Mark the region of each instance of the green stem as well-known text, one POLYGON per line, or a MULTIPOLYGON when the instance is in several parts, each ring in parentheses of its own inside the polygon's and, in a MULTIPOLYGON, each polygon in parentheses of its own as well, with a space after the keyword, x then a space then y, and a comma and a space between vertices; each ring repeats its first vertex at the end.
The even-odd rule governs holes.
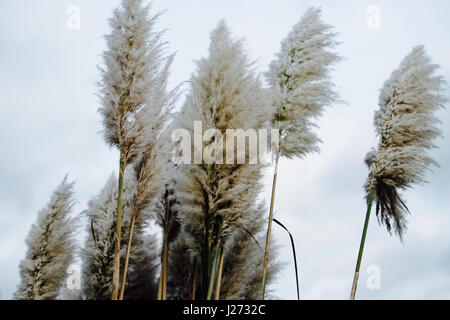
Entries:
POLYGON ((352 288, 350 299, 353 300, 355 299, 357 285, 363 252, 366 238, 371 211, 375 196, 376 188, 376 184, 374 183, 369 196, 368 200, 367 209, 364 226, 362 235, 360 245, 357 262, 355 272, 352 288))
POLYGON ((211 270, 207 295, 207 300, 211 300, 211 299, 213 288, 215 277, 215 276, 217 265, 220 249, 221 244, 221 240, 219 239, 218 238, 217 243, 214 251, 213 264, 211 270))
POLYGON ((162 284, 162 300, 167 300, 167 285, 168 265, 168 252, 169 254, 168 232, 166 232, 164 241, 163 263, 162 284))
POLYGON ((204 236, 204 242, 202 250, 202 254, 201 277, 201 298, 206 300, 207 294, 207 288, 209 280, 210 272, 210 262, 211 240, 211 236, 209 219, 207 216, 206 221, 206 228, 204 236))
POLYGON ((121 283, 120 290, 119 300, 123 300, 124 296, 125 287, 127 278, 127 274, 129 263, 129 259, 131 251, 132 242, 134 231, 135 224, 137 213, 137 207, 135 205, 131 219, 130 223, 129 240, 128 238, 127 250, 125 258, 124 265, 122 273, 122 279, 121 283))
POLYGON ((207 255, 207 270, 208 280, 211 276, 211 262, 212 244, 212 230, 210 230, 208 234, 208 238, 207 255))
POLYGON ((214 300, 219 300, 220 297, 221 283, 223 268, 224 258, 224 254, 225 252, 223 247, 222 245, 219 261, 218 272, 217 277, 215 295, 214 300))
POLYGON ((275 195, 277 179, 279 159, 279 152, 277 152, 276 156, 274 173, 273 180, 271 199, 270 208, 269 219, 267 233, 266 238, 266 242, 264 258, 263 272, 261 292, 261 300, 265 300, 265 290, 267 277, 267 273, 269 258, 270 241, 272 224, 273 218, 273 214, 275 195))
POLYGON ((122 199, 124 179, 125 164, 124 157, 124 151, 121 145, 120 152, 120 163, 119 172, 118 195, 117 209, 116 228, 116 238, 115 245, 114 264, 114 268, 112 286, 112 300, 117 300, 118 298, 120 282, 119 278, 120 276, 120 256, 122 224, 122 216, 123 208, 122 199))
POLYGON ((163 241, 160 257, 161 255, 161 261, 160 278, 159 282, 158 295, 157 299, 160 300, 166 300, 167 273, 168 267, 167 269, 168 259, 168 233, 166 229, 164 226, 163 241))
POLYGON ((194 258, 192 274, 192 281, 191 296, 191 300, 195 300, 196 298, 197 277, 197 258, 194 258))
POLYGON ((162 283, 163 279, 162 274, 163 262, 161 258, 161 262, 160 267, 161 267, 159 283, 158 289, 157 300, 162 300, 162 283))

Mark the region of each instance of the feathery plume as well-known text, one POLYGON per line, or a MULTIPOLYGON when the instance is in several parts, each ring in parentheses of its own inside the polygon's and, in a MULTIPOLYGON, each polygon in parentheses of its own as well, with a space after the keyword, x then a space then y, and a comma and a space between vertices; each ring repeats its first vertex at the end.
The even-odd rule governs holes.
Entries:
POLYGON ((175 180, 172 180, 167 183, 164 189, 164 193, 162 195, 159 202, 156 205, 156 209, 157 217, 156 222, 159 224, 163 231, 163 242, 161 256, 161 265, 160 288, 159 299, 166 300, 167 296, 168 265, 169 261, 169 250, 171 243, 177 239, 180 229, 176 207, 176 199, 174 195, 174 188, 175 180))
MULTIPOLYGON (((180 166, 180 173, 176 180, 176 196, 179 202, 178 212, 182 212, 180 219, 185 230, 190 235, 192 242, 190 246, 201 256, 202 266, 202 298, 208 300, 211 296, 218 250, 226 239, 237 229, 241 227, 249 210, 254 207, 256 197, 260 191, 261 165, 246 164, 223 164, 215 158, 198 164, 180 166)), ((179 119, 179 127, 193 133, 195 120, 201 122, 203 130, 216 129, 224 136, 227 129, 255 129, 263 127, 270 112, 270 107, 267 103, 259 80, 255 75, 244 53, 242 41, 233 40, 225 23, 222 21, 212 33, 208 58, 200 60, 197 64, 197 72, 192 76, 190 92, 182 109, 179 119)), ((217 137, 204 143, 204 147, 212 146, 217 137)), ((248 161, 248 151, 246 155, 248 161)))
POLYGON ((73 260, 75 247, 73 238, 77 224, 75 220, 69 217, 74 204, 73 195, 73 189, 74 183, 69 183, 66 176, 61 184, 57 187, 52 196, 49 203, 39 212, 37 221, 31 228, 26 241, 28 248, 25 259, 20 264, 20 270, 21 282, 14 296, 15 299, 22 300, 51 300, 56 299, 62 287, 63 282, 67 276, 67 270, 73 260))
POLYGON ((123 299, 126 282, 128 264, 133 238, 134 228, 136 220, 143 210, 149 206, 151 200, 155 198, 160 190, 164 188, 164 182, 167 178, 167 170, 170 154, 169 152, 170 144, 168 140, 167 129, 174 106, 179 96, 178 86, 174 89, 170 91, 167 89, 170 70, 174 55, 168 57, 165 65, 158 76, 157 85, 148 97, 148 101, 145 108, 147 108, 145 123, 148 128, 150 128, 144 150, 140 153, 134 165, 134 170, 136 174, 137 188, 134 200, 134 210, 131 217, 129 236, 122 277, 122 281, 120 293, 120 299, 123 299))
POLYGON ((274 126, 280 130, 280 155, 289 158, 297 157, 303 158, 306 154, 319 151, 317 144, 322 141, 312 130, 317 126, 313 121, 323 114, 325 107, 338 102, 338 96, 333 90, 333 85, 330 80, 330 72, 335 64, 342 59, 332 50, 339 44, 335 39, 336 34, 332 32, 332 27, 323 23, 320 18, 321 10, 316 8, 309 8, 301 19, 293 28, 281 45, 281 50, 276 59, 271 64, 267 76, 273 96, 273 103, 276 109, 273 120, 274 126))
POLYGON ((275 113, 272 121, 275 128, 279 129, 279 148, 275 155, 275 166, 265 252, 262 286, 261 291, 261 299, 264 299, 266 272, 269 258, 270 238, 277 178, 279 157, 293 158, 297 157, 302 158, 309 153, 319 151, 317 144, 322 141, 312 130, 317 126, 314 122, 324 111, 324 107, 338 102, 338 96, 333 89, 333 85, 330 80, 330 72, 332 68, 342 58, 332 51, 338 44, 335 39, 336 34, 332 32, 332 27, 323 23, 320 18, 321 10, 316 8, 309 8, 301 19, 293 28, 281 45, 281 51, 271 64, 267 76, 270 86, 275 113))
POLYGON ((402 61, 399 68, 394 71, 384 85, 381 91, 379 103, 380 108, 375 115, 375 125, 377 134, 380 139, 377 150, 372 151, 367 154, 365 161, 370 170, 365 186, 367 205, 368 205, 351 295, 351 299, 355 298, 357 283, 367 229, 373 202, 376 201, 376 213, 380 222, 385 225, 389 232, 393 230, 401 239, 406 229, 406 216, 409 211, 400 194, 401 190, 409 189, 415 184, 421 184, 425 182, 425 173, 438 163, 430 156, 429 150, 435 147, 434 140, 441 135, 441 130, 436 126, 440 121, 434 114, 442 106, 446 100, 442 95, 443 78, 434 74, 439 65, 431 64, 431 60, 426 54, 423 46, 416 46, 402 61))
MULTIPOLYGON (((111 298, 112 290, 112 279, 114 271, 115 233, 116 228, 117 202, 118 193, 117 186, 117 180, 112 174, 105 185, 97 196, 93 197, 88 203, 88 207, 85 213, 89 221, 87 228, 87 235, 84 249, 82 253, 82 289, 84 297, 89 300, 107 300, 111 298)), ((133 200, 135 192, 135 183, 133 174, 127 174, 125 180, 123 191, 123 198, 124 226, 127 226, 127 221, 131 214, 133 200)), ((125 227, 122 232, 126 231, 125 227)))
MULTIPOLYGON (((85 213, 90 223, 87 228, 88 235, 85 241, 85 246, 82 252, 82 294, 85 299, 92 300, 109 300, 112 293, 112 278, 114 270, 115 230, 115 220, 117 213, 117 180, 112 174, 99 194, 91 199, 88 204, 88 208, 85 213)), ((128 277, 126 284, 124 298, 134 300, 150 300, 156 297, 155 277, 156 273, 157 250, 155 237, 146 233, 148 217, 144 214, 135 219, 135 231, 132 239, 135 244, 129 252, 129 260, 128 277)), ((135 205, 137 185, 135 172, 130 167, 125 176, 123 193, 124 203, 123 209, 124 217, 121 241, 129 238, 128 230, 135 205)), ((121 252, 121 257, 125 257, 127 251, 123 248, 121 252)))
MULTIPOLYGON (((82 295, 89 300, 105 300, 110 299, 112 292, 112 278, 114 270, 115 230, 115 220, 117 213, 116 205, 118 196, 117 185, 117 180, 112 174, 106 184, 97 196, 93 197, 89 202, 86 214, 90 222, 87 228, 88 235, 85 241, 85 246, 82 252, 82 295)), ((154 237, 146 233, 146 215, 142 215, 137 218, 133 240, 135 244, 129 254, 129 266, 128 273, 129 277, 126 284, 124 299, 153 299, 156 295, 155 276, 157 256, 157 250, 154 237)), ((122 234, 122 242, 121 259, 126 255, 124 243, 129 236, 128 232, 131 218, 134 208, 137 185, 134 172, 130 167, 125 176, 123 193, 124 203, 123 210, 124 216, 122 234)))
POLYGON ((393 72, 389 80, 385 83, 380 95, 380 108, 375 115, 375 125, 380 141, 377 152, 369 152, 365 160, 371 171, 365 186, 368 200, 369 200, 372 187, 376 184, 375 200, 377 204, 376 209, 377 215, 389 232, 393 229, 400 236, 404 233, 406 226, 405 215, 409 212, 404 202, 401 198, 399 191, 409 188, 414 184, 421 184, 425 182, 425 174, 433 166, 438 166, 437 162, 430 156, 428 151, 435 147, 434 140, 441 135, 441 130, 436 126, 441 122, 434 114, 446 101, 442 94, 443 77, 433 75, 439 66, 431 63, 430 59, 426 54, 423 46, 417 46, 412 51, 402 62, 399 68, 393 72))
POLYGON ((121 8, 117 8, 109 22, 112 29, 112 33, 105 37, 108 49, 103 54, 105 67, 100 69, 102 77, 100 84, 100 94, 102 106, 99 110, 103 117, 104 133, 105 140, 112 146, 123 150, 124 156, 128 163, 132 163, 147 142, 147 136, 153 130, 146 125, 148 118, 148 109, 143 107, 149 102, 148 98, 154 89, 161 87, 160 78, 161 66, 164 59, 164 45, 160 40, 162 34, 152 31, 159 15, 149 17, 150 4, 144 7, 141 0, 122 0, 121 8))
POLYGON ((161 67, 164 56, 163 49, 164 45, 160 39, 162 34, 152 31, 158 16, 149 17, 150 5, 143 6, 142 0, 122 0, 122 6, 114 11, 114 15, 110 20, 112 31, 106 38, 108 48, 103 55, 105 66, 101 71, 102 75, 100 97, 101 95, 102 106, 99 110, 103 117, 104 133, 105 138, 108 143, 120 150, 120 157, 116 230, 117 238, 115 252, 112 299, 116 300, 119 294, 120 254, 122 219, 122 197, 123 177, 126 167, 133 162, 148 142, 148 137, 154 128, 148 126, 149 114, 154 115, 154 110, 149 110, 149 97, 154 89, 160 87, 160 82, 161 67))

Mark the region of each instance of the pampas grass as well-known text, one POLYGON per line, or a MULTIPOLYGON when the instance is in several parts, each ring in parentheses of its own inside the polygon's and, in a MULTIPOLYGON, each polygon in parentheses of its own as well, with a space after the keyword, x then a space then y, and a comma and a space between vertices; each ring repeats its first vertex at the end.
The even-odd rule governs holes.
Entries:
POLYGON ((147 141, 144 149, 139 155, 134 166, 134 170, 136 174, 137 188, 134 200, 134 209, 131 218, 128 242, 127 247, 127 253, 125 257, 124 269, 122 273, 122 281, 119 299, 123 299, 127 274, 128 263, 132 245, 135 222, 139 215, 151 202, 163 188, 164 182, 167 178, 167 169, 169 158, 169 144, 166 128, 172 115, 172 110, 178 97, 178 87, 170 91, 167 89, 169 72, 174 55, 168 57, 164 67, 159 74, 149 95, 145 106, 146 114, 145 124, 147 128, 152 128, 148 130, 147 141))
POLYGON ((332 32, 332 27, 323 23, 320 17, 321 9, 309 8, 282 43, 280 52, 270 66, 267 76, 270 86, 273 104, 276 108, 273 120, 273 126, 279 130, 279 149, 275 151, 275 165, 274 172, 264 259, 264 264, 260 298, 264 301, 267 269, 269 259, 269 255, 275 195, 279 161, 279 157, 294 158, 303 158, 309 153, 319 151, 317 144, 321 141, 313 131, 316 125, 313 121, 324 113, 324 108, 338 101, 338 96, 333 90, 333 84, 329 81, 331 67, 342 59, 331 50, 338 44, 335 40, 336 34, 332 32))
MULTIPOLYGON (((115 238, 116 225, 118 192, 117 187, 117 178, 113 175, 111 175, 102 189, 99 193, 89 201, 87 210, 85 212, 89 222, 87 229, 87 235, 82 253, 82 291, 85 298, 89 300, 107 300, 111 298, 112 292, 112 281, 114 272, 115 238)), ((127 173, 124 180, 123 193, 123 200, 124 226, 129 225, 129 218, 133 209, 133 201, 136 188, 136 182, 132 174, 127 173)), ((127 236, 122 233, 127 231, 125 227, 122 231, 121 239, 127 236)), ((122 257, 126 254, 121 250, 122 257)))
POLYGON ((435 139, 441 135, 441 131, 437 126, 440 121, 434 114, 443 104, 446 100, 442 95, 443 78, 435 75, 438 65, 432 64, 430 59, 426 54, 423 46, 416 46, 402 61, 399 68, 394 71, 384 85, 381 91, 379 103, 380 108, 375 115, 375 125, 377 134, 380 139, 377 149, 368 153, 365 160, 370 172, 365 185, 367 206, 367 211, 351 295, 351 299, 355 298, 358 277, 369 219, 373 202, 376 202, 376 213, 379 220, 387 228, 388 232, 394 231, 401 239, 406 230, 406 217, 409 212, 405 202, 402 198, 400 192, 411 187, 416 184, 422 184, 426 181, 425 176, 432 166, 437 166, 437 162, 429 154, 430 149, 435 147, 435 139))
POLYGON ((28 247, 25 259, 21 261, 19 268, 21 280, 17 290, 14 295, 14 299, 21 300, 51 300, 56 299, 62 288, 63 282, 67 276, 67 270, 73 260, 75 247, 74 242, 74 234, 78 223, 70 215, 74 204, 73 195, 73 189, 74 183, 69 183, 66 176, 54 192, 49 202, 38 214, 37 222, 33 224, 27 238, 26 243, 28 247))
POLYGON ((172 242, 176 240, 178 236, 180 227, 176 207, 176 199, 174 196, 174 187, 175 181, 171 180, 165 185, 164 191, 157 205, 157 222, 163 230, 163 243, 161 253, 161 264, 160 287, 158 298, 162 300, 167 300, 167 295, 168 265, 169 263, 169 248, 172 242))
MULTIPOLYGON (((87 227, 87 235, 82 253, 82 296, 88 300, 107 300, 111 298, 112 290, 112 278, 114 270, 115 226, 117 211, 116 205, 118 196, 117 185, 117 178, 112 174, 105 185, 99 193, 89 201, 85 214, 90 223, 87 227)), ((130 167, 125 174, 123 193, 123 219, 121 260, 125 263, 124 257, 129 254, 129 261, 128 276, 123 298, 128 299, 156 299, 156 287, 155 282, 158 252, 155 236, 146 233, 147 225, 145 216, 141 215, 136 218, 133 240, 135 245, 129 251, 124 249, 125 241, 130 238, 129 231, 135 205, 137 183, 134 171, 130 167)))
MULTIPOLYGON (((210 300, 215 277, 219 249, 236 230, 246 223, 246 217, 255 204, 255 200, 261 189, 260 179, 262 174, 260 165, 238 164, 235 159, 234 164, 224 164, 214 159, 211 164, 181 165, 176 180, 176 195, 179 205, 180 219, 185 230, 190 236, 191 246, 201 258, 201 297, 210 300)), ((242 41, 232 39, 226 24, 222 20, 211 34, 211 41, 208 57, 197 62, 197 70, 190 82, 190 91, 182 108, 178 122, 180 127, 193 133, 194 120, 201 122, 204 131, 213 128, 224 134, 227 129, 240 128, 246 129, 251 128, 255 129, 263 127, 270 114, 270 108, 267 103, 259 80, 251 68, 244 53, 242 41)), ((211 146, 215 139, 210 139, 203 146, 211 146)))
MULTIPOLYGON (((290 236, 295 264, 298 300, 300 295, 294 239, 288 229, 273 216, 280 158, 303 158, 319 149, 320 139, 315 131, 317 119, 322 116, 326 107, 341 102, 331 82, 330 72, 341 59, 334 50, 338 44, 332 27, 322 22, 320 9, 310 8, 282 42, 280 50, 266 74, 268 88, 264 88, 256 66, 249 61, 242 40, 233 38, 225 22, 221 21, 211 33, 208 55, 198 61, 189 83, 185 100, 177 114, 173 111, 180 93, 179 86, 169 91, 169 77, 175 55, 166 54, 166 43, 162 42, 163 33, 154 31, 158 15, 150 16, 150 5, 145 5, 143 0, 122 0, 110 21, 111 33, 105 37, 107 48, 103 55, 99 95, 104 137, 108 144, 119 151, 119 173, 109 178, 102 190, 90 200, 84 213, 87 234, 81 254, 82 266, 81 290, 64 288, 68 267, 74 260, 76 219, 69 217, 73 207, 73 184, 65 179, 57 188, 46 207, 41 211, 27 238, 28 251, 20 266, 21 282, 13 298, 27 300, 70 299, 100 300, 147 299, 200 300, 253 300, 273 297, 269 286, 275 279, 280 267, 276 242, 271 239, 273 221, 285 229, 290 236), (265 206, 260 201, 264 163, 254 163, 255 131, 258 150, 257 160, 262 161, 267 156, 263 130, 270 127, 280 135, 271 134, 274 168, 268 221, 264 219, 265 206), (154 234, 151 228, 156 225, 161 234, 154 234), (183 156, 183 164, 176 161, 177 156, 183 156), (179 151, 190 142, 190 149, 179 151), (196 135, 201 125, 202 137, 196 135), (195 140, 185 141, 189 135, 195 140)), ((383 86, 375 119, 375 126, 379 141, 377 148, 369 152, 365 159, 369 172, 365 187, 367 209, 351 295, 354 300, 371 210, 374 205, 379 224, 402 239, 406 232, 408 209, 402 191, 426 182, 426 173, 439 164, 429 155, 441 133, 435 113, 446 101, 442 95, 443 78, 435 74, 438 66, 432 63, 422 46, 417 46, 407 55, 383 86)))
POLYGON ((110 20, 112 31, 106 38, 108 48, 103 55, 105 67, 101 70, 102 74, 101 89, 100 93, 102 106, 99 110, 103 117, 104 135, 107 142, 118 149, 120 153, 116 231, 116 241, 114 267, 112 299, 116 300, 119 296, 120 275, 120 251, 122 220, 123 212, 122 193, 124 172, 128 165, 133 163, 148 142, 148 137, 153 128, 148 125, 149 114, 153 116, 154 112, 148 106, 149 98, 155 86, 159 86, 161 65, 163 57, 163 45, 160 39, 162 33, 155 33, 153 29, 157 16, 149 17, 150 5, 143 6, 142 0, 122 0, 121 8, 116 9, 113 16, 110 20))

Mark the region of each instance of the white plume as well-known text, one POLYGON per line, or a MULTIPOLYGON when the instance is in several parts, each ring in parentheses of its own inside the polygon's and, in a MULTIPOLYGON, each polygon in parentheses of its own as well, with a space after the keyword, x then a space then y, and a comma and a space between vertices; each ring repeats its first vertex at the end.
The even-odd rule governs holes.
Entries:
POLYGON ((273 103, 276 109, 273 121, 275 126, 280 130, 280 154, 288 158, 303 157, 309 153, 319 150, 317 144, 321 141, 313 131, 316 125, 313 121, 323 114, 324 107, 337 102, 338 96, 333 90, 333 85, 330 81, 330 75, 331 67, 342 58, 330 50, 336 48, 335 33, 331 32, 332 27, 323 23, 320 19, 321 9, 309 8, 282 43, 281 51, 271 65, 267 76, 271 89, 273 103))
POLYGON ((20 270, 21 282, 14 296, 15 299, 22 300, 53 300, 57 297, 67 276, 67 269, 72 262, 74 257, 75 244, 73 236, 77 225, 76 220, 69 217, 74 204, 73 195, 73 189, 74 183, 68 183, 66 177, 54 192, 48 204, 39 212, 37 221, 32 227, 28 235, 26 242, 28 248, 25 259, 20 262, 20 270))
POLYGON ((401 198, 399 192, 410 187, 414 184, 425 182, 425 175, 428 170, 437 163, 429 154, 429 150, 435 147, 434 140, 441 135, 441 131, 437 126, 440 122, 434 113, 443 105, 446 100, 442 95, 443 78, 434 74, 439 65, 432 64, 429 58, 426 54, 423 46, 417 46, 402 61, 399 68, 392 73, 390 78, 386 81, 381 91, 379 103, 380 108, 375 115, 375 127, 380 140, 377 150, 369 153, 366 158, 366 162, 371 171, 366 184, 367 195, 368 199, 375 183, 376 188, 375 199, 377 206, 377 214, 381 222, 385 224, 389 232, 393 228, 400 237, 405 230, 406 226, 405 215, 409 212, 404 202, 401 198))
MULTIPOLYGON (((88 235, 85 241, 85 245, 82 256, 83 260, 82 271, 82 289, 84 297, 89 300, 109 300, 111 297, 113 269, 114 269, 115 224, 117 212, 117 180, 112 174, 106 184, 99 194, 91 199, 88 204, 88 208, 86 214, 89 220, 89 224, 87 228, 88 235)), ((126 172, 123 193, 123 213, 122 244, 121 256, 125 255, 128 236, 130 218, 134 205, 134 200, 136 189, 135 173, 131 170, 126 172)), ((147 249, 139 247, 144 241, 141 237, 143 221, 137 219, 136 226, 135 240, 139 240, 136 246, 132 248, 130 260, 130 274, 133 269, 133 253, 139 251, 147 249)), ((155 279, 149 279, 150 282, 155 279)))
POLYGON ((103 105, 99 110, 103 117, 104 133, 105 138, 108 143, 118 148, 123 148, 124 156, 127 163, 132 163, 135 158, 146 144, 155 127, 148 123, 157 120, 153 117, 159 114, 164 106, 164 101, 160 101, 163 96, 161 92, 165 90, 165 85, 172 56, 166 57, 164 53, 164 45, 160 39, 162 34, 153 31, 158 15, 149 18, 150 5, 143 6, 142 0, 122 0, 122 7, 115 10, 110 22, 112 33, 106 36, 108 50, 104 52, 104 67, 100 69, 102 74, 100 97, 103 105))
MULTIPOLYGON (((177 124, 193 133, 194 121, 200 121, 203 126, 203 132, 212 128, 219 130, 224 137, 226 129, 249 128, 259 129, 265 125, 271 113, 259 80, 251 68, 243 49, 242 41, 233 40, 225 23, 221 21, 212 33, 208 57, 197 62, 197 72, 192 76, 189 94, 179 116, 177 124)), ((181 219, 189 232, 194 238, 196 244, 201 244, 208 225, 224 238, 243 223, 247 212, 255 205, 255 199, 260 190, 261 165, 250 165, 247 160, 246 164, 223 164, 219 163, 181 166, 179 175, 176 179, 176 197, 179 203, 178 211, 182 213, 181 219)), ((213 139, 203 146, 209 145, 213 139)))

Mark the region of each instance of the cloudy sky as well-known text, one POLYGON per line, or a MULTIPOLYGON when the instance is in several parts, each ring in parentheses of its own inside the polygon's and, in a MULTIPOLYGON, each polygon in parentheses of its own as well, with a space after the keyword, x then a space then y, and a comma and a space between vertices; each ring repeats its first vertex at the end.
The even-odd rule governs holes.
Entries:
MULTIPOLYGON (((324 20, 335 27, 342 43, 338 50, 347 59, 339 64, 334 75, 338 91, 347 104, 331 107, 319 122, 319 133, 324 142, 321 147, 321 153, 302 160, 282 160, 280 164, 279 185, 276 200, 276 217, 287 225, 294 235, 299 257, 302 297, 308 299, 348 299, 365 211, 364 195, 362 187, 368 173, 363 162, 365 154, 377 143, 372 122, 382 84, 414 45, 423 44, 433 60, 442 66, 439 72, 450 80, 450 43, 448 39, 450 2, 443 0, 352 1, 308 0, 221 0, 154 0, 154 12, 168 9, 158 22, 158 29, 168 29, 166 39, 177 53, 171 79, 173 85, 188 79, 194 68, 194 61, 206 55, 210 32, 221 18, 225 18, 235 37, 245 37, 249 55, 264 72, 280 46, 280 42, 310 5, 322 7, 324 20), (367 23, 379 11, 379 23, 367 23)), ((120 0, 38 0, 1 0, 0 8, 0 298, 9 299, 19 282, 18 265, 25 253, 25 237, 38 212, 46 203, 52 191, 67 172, 76 182, 77 212, 83 211, 90 197, 98 192, 110 174, 116 169, 117 154, 102 141, 95 82, 99 80, 98 64, 105 46, 102 36, 109 31, 107 20, 120 0), (67 27, 69 5, 75 5, 81 9, 81 28, 73 30, 67 27)), ((403 243, 380 228, 374 215, 370 222, 357 298, 366 299, 450 299, 450 217, 448 207, 450 196, 450 144, 450 109, 440 111, 445 137, 437 142, 441 148, 432 152, 442 166, 428 175, 429 184, 407 191, 404 195, 412 214, 409 219, 409 229, 403 243), (380 288, 365 285, 371 278, 368 269, 379 271, 380 288)), ((278 255, 286 264, 274 288, 274 294, 281 299, 296 299, 289 237, 277 228, 274 235, 282 246, 278 255)), ((270 177, 267 173, 266 199, 270 191, 270 177)))

